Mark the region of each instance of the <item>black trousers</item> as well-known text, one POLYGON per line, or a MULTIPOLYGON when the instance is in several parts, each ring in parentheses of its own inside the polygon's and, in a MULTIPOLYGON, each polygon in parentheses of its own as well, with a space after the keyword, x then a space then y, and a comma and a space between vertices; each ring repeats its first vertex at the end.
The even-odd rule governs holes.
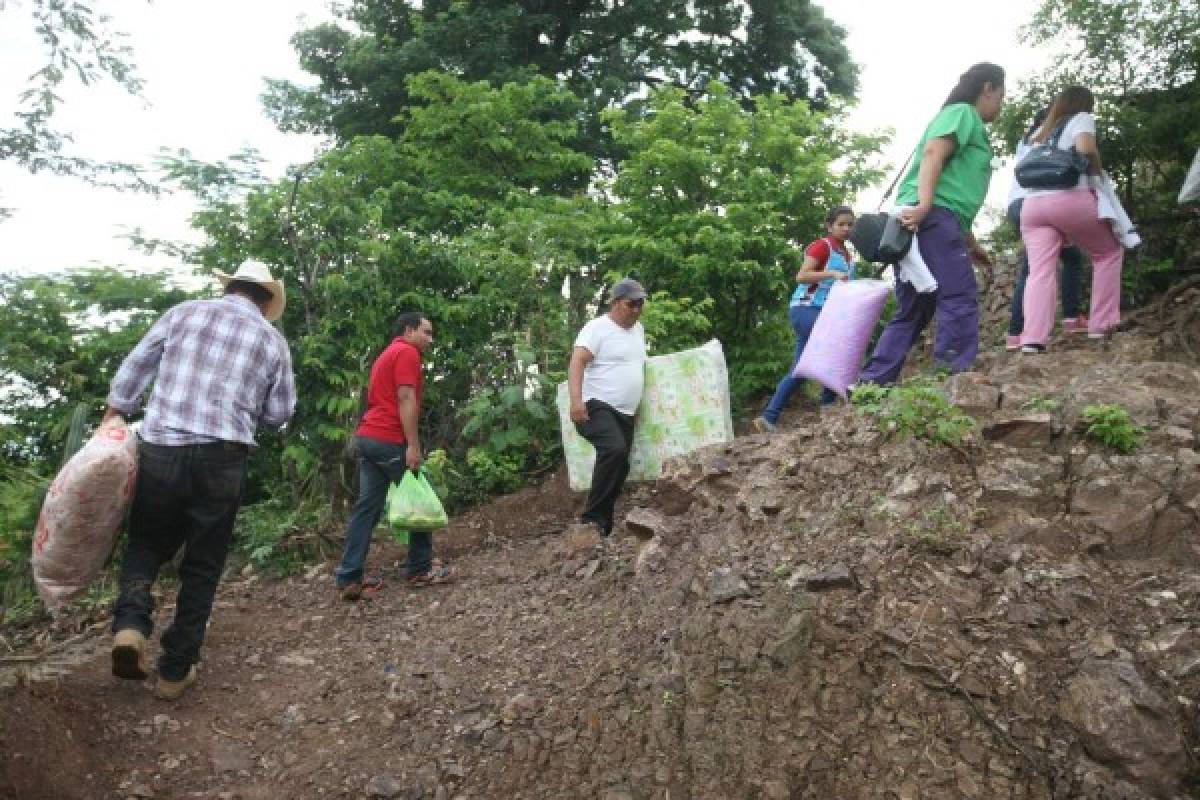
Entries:
POLYGON ((158 664, 158 673, 168 680, 181 680, 199 657, 216 590, 225 563, 240 502, 248 452, 247 445, 223 442, 180 446, 165 446, 143 442, 139 443, 139 471, 130 520, 129 539, 121 571, 118 597, 114 610, 113 631, 134 628, 149 636, 153 628, 154 601, 150 591, 163 564, 172 558, 182 545, 184 554, 179 573, 180 581, 174 621, 161 637, 162 652, 158 664))
POLYGON ((629 472, 629 458, 633 437, 634 417, 622 413, 605 403, 593 399, 586 402, 589 420, 583 423, 576 423, 577 432, 590 442, 596 450, 596 457, 589 496, 582 517, 583 521, 598 526, 606 536, 612 532, 615 503, 629 472))

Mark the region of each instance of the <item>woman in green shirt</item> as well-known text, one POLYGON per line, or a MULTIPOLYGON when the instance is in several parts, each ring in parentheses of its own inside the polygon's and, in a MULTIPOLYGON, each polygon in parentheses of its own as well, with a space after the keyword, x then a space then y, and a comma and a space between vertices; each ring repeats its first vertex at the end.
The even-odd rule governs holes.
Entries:
POLYGON ((931 319, 936 319, 934 361, 957 372, 969 369, 977 354, 979 316, 976 280, 972 260, 989 266, 991 261, 970 232, 975 217, 984 202, 993 169, 993 156, 985 126, 998 117, 1005 94, 1003 68, 982 62, 964 72, 942 108, 924 131, 912 166, 901 185, 898 203, 909 207, 900 212, 901 223, 917 233, 918 249, 939 287, 932 293, 920 294, 909 283, 897 282, 898 311, 884 330, 862 375, 863 382, 894 383, 901 373, 907 354, 931 319))

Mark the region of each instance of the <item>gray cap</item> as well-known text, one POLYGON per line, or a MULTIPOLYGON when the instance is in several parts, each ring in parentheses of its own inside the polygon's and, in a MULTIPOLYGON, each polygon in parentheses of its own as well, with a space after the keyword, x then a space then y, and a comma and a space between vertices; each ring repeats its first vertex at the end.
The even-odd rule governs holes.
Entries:
POLYGON ((647 298, 647 294, 642 285, 637 281, 631 278, 625 278, 614 285, 610 293, 610 300, 624 299, 635 300, 647 298))

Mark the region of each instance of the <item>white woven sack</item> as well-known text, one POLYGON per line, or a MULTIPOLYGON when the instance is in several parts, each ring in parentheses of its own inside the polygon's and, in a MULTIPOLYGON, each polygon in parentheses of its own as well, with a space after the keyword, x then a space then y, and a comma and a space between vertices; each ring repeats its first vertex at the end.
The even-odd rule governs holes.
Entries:
POLYGON ((132 499, 137 473, 137 437, 123 422, 115 421, 100 427, 89 441, 67 462, 50 486, 38 520, 33 544, 32 565, 37 590, 47 608, 56 610, 85 590, 99 572, 112 550, 119 527, 132 499))
MULTIPOLYGON (((720 341, 714 339, 702 346, 675 353, 651 357, 647 360, 643 395, 637 412, 631 449, 629 481, 651 481, 659 478, 668 459, 686 454, 707 445, 732 441, 734 437, 727 368, 720 341)), ((590 488, 595 456, 593 445, 578 434, 570 418, 567 383, 558 385, 557 402, 570 489, 582 492, 590 488)))

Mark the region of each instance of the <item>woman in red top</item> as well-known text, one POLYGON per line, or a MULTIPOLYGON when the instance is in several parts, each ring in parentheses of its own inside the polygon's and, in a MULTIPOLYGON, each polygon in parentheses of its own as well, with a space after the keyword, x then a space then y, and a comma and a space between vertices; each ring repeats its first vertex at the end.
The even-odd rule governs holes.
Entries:
MULTIPOLYGON (((796 275, 797 286, 790 300, 789 319, 796 336, 795 350, 791 368, 780 382, 768 406, 754 424, 759 432, 773 432, 783 410, 792 396, 802 385, 804 380, 793 377, 793 371, 801 356, 830 289, 836 281, 848 280, 854 277, 853 261, 844 245, 854 225, 854 213, 849 207, 840 206, 833 209, 826 215, 825 224, 827 235, 806 247, 804 262, 796 275)), ((837 396, 827 388, 822 393, 822 405, 832 404, 837 396)))

